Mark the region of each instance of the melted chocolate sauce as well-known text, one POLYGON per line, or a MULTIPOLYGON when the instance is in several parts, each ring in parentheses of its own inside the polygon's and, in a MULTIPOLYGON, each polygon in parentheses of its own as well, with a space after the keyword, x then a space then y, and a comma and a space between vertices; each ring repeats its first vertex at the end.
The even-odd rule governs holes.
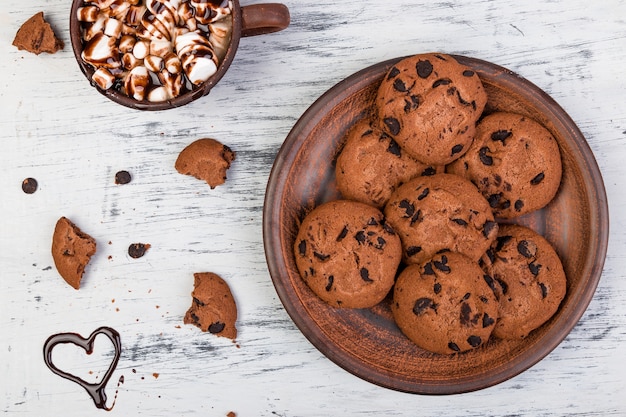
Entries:
MULTIPOLYGON (((114 329, 107 327, 100 327, 93 332, 88 338, 84 338, 80 335, 75 333, 61 333, 50 336, 45 342, 43 350, 45 363, 52 372, 64 378, 74 382, 83 387, 93 399, 97 408, 103 409, 110 411, 114 406, 108 407, 106 406, 107 397, 104 390, 119 360, 121 352, 121 339, 119 333, 114 329), (88 354, 93 353, 93 347, 96 336, 101 334, 107 336, 113 344, 115 351, 113 360, 100 383, 90 383, 77 376, 68 373, 61 370, 54 365, 52 361, 52 351, 56 345, 64 343, 70 343, 80 347, 88 354)), ((121 376, 119 381, 120 385, 124 381, 123 376, 121 376)))

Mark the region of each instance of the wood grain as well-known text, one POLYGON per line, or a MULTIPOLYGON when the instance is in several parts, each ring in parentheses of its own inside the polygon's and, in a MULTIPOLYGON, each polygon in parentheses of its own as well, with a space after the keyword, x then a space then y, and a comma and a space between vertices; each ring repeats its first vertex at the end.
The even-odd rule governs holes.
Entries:
MULTIPOLYGON (((386 3, 370 0, 322 1, 287 1, 292 24, 283 32, 242 39, 230 69, 207 96, 184 107, 162 112, 141 112, 119 106, 94 91, 78 68, 69 44, 69 2, 4 0, 0 6, 0 140, 4 147, 0 153, 0 349, 0 409, 3 413, 30 416, 53 415, 85 416, 102 414, 81 388, 51 373, 43 363, 42 345, 50 334, 69 331, 87 335, 104 324, 121 333, 123 352, 112 382, 125 375, 112 415, 206 415, 317 416, 321 415, 622 416, 626 411, 626 366, 621 359, 626 353, 626 243, 625 226, 626 196, 623 192, 626 150, 625 80, 626 2, 615 0, 592 3, 581 0, 532 2, 472 0, 464 2, 403 1, 386 3), (268 176, 279 148, 299 117, 320 95, 349 75, 383 60, 425 51, 440 51, 476 57, 499 64, 532 81, 555 99, 580 127, 601 168, 608 196, 611 226, 608 253, 600 283, 586 313, 562 344, 532 368, 507 382, 473 393, 443 397, 406 394, 379 387, 350 374, 322 355, 303 335, 283 308, 271 281, 264 256, 262 236, 262 210, 268 176), (240 309, 238 346, 181 324, 191 299, 193 272, 214 271, 228 281, 240 309), (56 219, 65 215, 96 239, 99 250, 88 267, 81 290, 71 289, 55 272, 50 253, 51 235, 56 219), (174 162, 180 150, 200 137, 214 137, 238 152, 224 185, 211 190, 199 181, 175 173, 174 162), (56 55, 30 55, 10 45, 20 24, 41 10, 66 45, 56 55), (137 241, 153 245, 144 257, 135 260, 127 256, 128 245, 137 241), (40 182, 37 192, 26 196, 19 186, 29 176, 40 182), (134 176, 131 184, 114 185, 114 174, 124 168, 134 176)), ((77 356, 76 367, 95 379, 102 363, 77 356)), ((242 0, 242 6, 263 1, 242 0)), ((115 383, 106 392, 113 398, 115 383)))

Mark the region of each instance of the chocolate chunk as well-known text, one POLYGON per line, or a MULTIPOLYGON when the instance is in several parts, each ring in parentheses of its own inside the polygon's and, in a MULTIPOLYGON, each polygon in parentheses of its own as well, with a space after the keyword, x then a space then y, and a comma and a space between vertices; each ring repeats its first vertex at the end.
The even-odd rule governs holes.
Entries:
POLYGON ((492 291, 496 291, 497 288, 493 278, 489 275, 488 274, 484 274, 483 277, 485 281, 492 290, 492 291))
POLYGON ((399 121, 395 118, 391 117, 385 117, 383 121, 391 133, 391 134, 396 135, 400 132, 400 125, 399 121))
POLYGON ((360 230, 362 231, 358 231, 355 235, 355 239, 360 243, 358 244, 363 244, 366 240, 367 238, 364 231, 360 230))
POLYGON ((306 249, 307 245, 305 240, 303 240, 299 243, 298 247, 299 253, 301 256, 305 256, 306 254, 306 249))
POLYGON ((496 242, 497 242, 495 249, 496 253, 497 252, 501 251, 505 244, 506 245, 512 238, 512 236, 508 235, 506 236, 500 236, 496 238, 496 242))
POLYGON ((451 81, 449 78, 445 78, 443 79, 439 79, 435 81, 432 85, 432 87, 433 89, 438 87, 439 86, 443 85, 447 85, 451 83, 451 81))
POLYGON ((328 282, 325 288, 326 291, 330 291, 332 288, 332 287, 334 280, 334 276, 332 275, 331 274, 328 278, 328 282))
POLYGON ((441 291, 442 287, 440 283, 435 283, 433 289, 433 290, 435 294, 439 294, 441 291))
POLYGON ((199 300, 198 298, 194 297, 193 298, 193 302, 198 306, 205 306, 205 303, 199 300))
POLYGON ((330 257, 330 255, 326 254, 322 254, 318 252, 314 251, 313 253, 315 257, 321 261, 325 261, 329 259, 330 257))
POLYGON ((348 232, 348 230, 347 226, 344 226, 344 227, 338 236, 337 235, 336 241, 338 242, 344 239, 346 236, 348 232))
POLYGON ((435 268, 441 271, 446 273, 450 273, 451 271, 450 267, 447 264, 447 258, 444 254, 444 256, 442 256, 441 261, 433 260, 433 264, 435 268))
POLYGON ((460 352, 460 347, 459 349, 458 345, 453 342, 449 342, 448 345, 448 347, 452 350, 456 352, 460 352))
POLYGON ((533 185, 537 185, 540 184, 543 180, 545 176, 543 172, 542 172, 538 174, 529 182, 533 185))
POLYGON ((539 273, 542 266, 541 264, 535 264, 534 261, 529 264, 529 269, 531 273, 535 276, 537 276, 539 273))
POLYGON ((213 334, 215 334, 219 333, 223 331, 225 327, 225 323, 220 322, 216 322, 211 324, 208 326, 208 331, 213 334))
POLYGON ((373 281, 369 276, 369 272, 367 268, 363 267, 360 270, 360 275, 363 280, 367 282, 373 282, 373 281))
POLYGON ((374 246, 378 249, 383 249, 386 243, 386 240, 382 237, 378 236, 380 237, 377 237, 377 242, 378 244, 374 246))
POLYGON ((463 302, 461 305, 460 316, 460 322, 462 325, 466 325, 470 323, 470 315, 472 311, 471 306, 467 303, 463 302))
POLYGON ((389 71, 387 78, 387 80, 391 80, 389 79, 396 77, 399 73, 400 75, 400 71, 397 67, 393 66, 389 71))
POLYGON ((458 99, 461 104, 465 106, 469 106, 471 105, 475 106, 475 103, 469 102, 463 99, 461 95, 460 96, 460 91, 457 90, 456 92, 457 96, 458 99))
POLYGON ((520 254, 526 258, 532 258, 534 255, 529 248, 529 242, 526 240, 520 240, 522 241, 518 242, 517 249, 520 254))
POLYGON ((485 328, 490 326, 494 324, 495 322, 496 321, 492 318, 486 313, 484 313, 482 321, 482 327, 485 328))
POLYGON ((404 199, 405 200, 401 200, 398 207, 405 210, 405 215, 402 217, 407 218, 408 218, 412 217, 415 212, 415 208, 413 204, 408 200, 404 199))
POLYGON ((502 294, 505 295, 508 293, 508 284, 504 281, 498 277, 496 277, 495 280, 497 281, 501 288, 502 294))
POLYGON ((424 198, 428 196, 429 192, 429 188, 425 188, 420 194, 417 199, 420 201, 424 199, 424 198))
POLYGON ((399 78, 394 81, 393 86, 394 89, 400 92, 405 92, 407 91, 405 83, 399 78))
POLYGON ((500 208, 505 210, 509 208, 511 203, 510 204, 510 200, 505 200, 500 203, 500 208))
POLYGON ((36 179, 32 178, 27 178, 23 180, 22 185, 22 189, 24 193, 28 194, 32 194, 37 190, 38 186, 36 179))
POLYGON ((459 218, 454 218, 456 219, 451 219, 452 221, 453 222, 457 224, 462 226, 466 226, 468 225, 467 221, 464 220, 459 218))
POLYGON ((376 218, 372 217, 368 220, 368 225, 375 226, 379 224, 378 220, 376 218))
POLYGON ((542 298, 546 298, 548 294, 548 292, 547 288, 545 284, 540 282, 538 284, 540 287, 542 295, 542 298))
POLYGON ((494 141, 498 141, 502 142, 503 147, 505 144, 505 140, 511 136, 513 132, 506 130, 500 130, 493 132, 491 135, 491 139, 494 141))
POLYGON ((489 301, 487 297, 483 295, 480 295, 479 298, 482 303, 487 304, 488 304, 489 301))
POLYGON ((411 257, 422 251, 422 247, 420 246, 410 246, 406 249, 406 253, 408 257, 411 257))
POLYGON ((431 176, 436 174, 436 169, 432 167, 427 167, 421 174, 421 176, 431 176))
POLYGON ((493 158, 490 156, 486 153, 491 151, 488 147, 481 147, 479 151, 479 158, 482 163, 487 166, 492 166, 493 164, 493 158))
POLYGON ((431 262, 429 262, 424 265, 424 269, 423 274, 426 275, 435 275, 435 273, 431 262))
POLYGON ((451 155, 454 155, 461 152, 463 149, 463 145, 459 144, 458 144, 454 146, 453 146, 451 150, 451 155))
POLYGON ((433 66, 430 61, 426 60, 422 61, 423 60, 419 60, 416 64, 416 68, 417 74, 419 77, 424 79, 429 77, 433 71, 433 66))
POLYGON ((401 149, 397 142, 392 139, 389 144, 389 145, 386 150, 390 153, 399 157, 401 157, 401 149))
POLYGON ((393 228, 383 220, 382 224, 383 228, 384 231, 392 235, 395 235, 395 232, 393 228))
POLYGON ((462 74, 463 76, 467 77, 471 77, 475 74, 474 71, 470 70, 464 70, 462 74))
POLYGON ((489 238, 489 236, 493 230, 497 227, 497 223, 493 221, 489 221, 488 219, 483 226, 483 235, 487 238, 489 238))
POLYGON ((129 246, 128 251, 129 256, 133 258, 138 258, 142 257, 151 246, 150 244, 138 243, 134 243, 129 246))
POLYGON ((415 315, 419 316, 424 313, 427 309, 432 308, 434 309, 435 304, 433 300, 429 298, 424 297, 417 300, 416 301, 412 310, 415 315))
POLYGON ((483 340, 479 337, 481 336, 472 335, 468 337, 467 341, 469 345, 475 348, 481 345, 482 341, 483 340))
POLYGON ((486 254, 492 264, 494 263, 496 258, 495 257, 494 251, 490 248, 486 251, 486 254))
POLYGON ((423 219, 421 210, 418 209, 412 217, 410 223, 412 226, 415 222, 419 221, 422 221, 423 219))
POLYGON ((521 211, 524 206, 524 202, 520 199, 519 199, 515 201, 514 206, 515 210, 519 212, 520 211, 521 211))
POLYGON ((463 299, 462 297, 462 301, 469 299, 469 298, 471 295, 468 291, 466 294, 465 292, 463 299))
POLYGON ((502 194, 500 193, 494 193, 496 194, 491 194, 487 199, 489 204, 491 208, 497 208, 499 204, 502 194))
POLYGON ((131 176, 129 172, 124 170, 120 170, 122 171, 118 171, 115 175, 115 184, 121 185, 130 183, 131 181, 131 176))

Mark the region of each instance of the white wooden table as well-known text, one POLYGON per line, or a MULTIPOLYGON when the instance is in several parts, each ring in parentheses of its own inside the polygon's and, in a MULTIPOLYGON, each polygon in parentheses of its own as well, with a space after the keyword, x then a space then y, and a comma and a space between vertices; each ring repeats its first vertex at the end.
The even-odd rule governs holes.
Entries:
MULTIPOLYGON (((125 378, 110 416, 224 416, 232 410, 239 416, 405 415, 512 416, 626 416, 626 229, 624 181, 626 174, 626 2, 622 0, 461 1, 285 0, 291 11, 292 25, 283 32, 241 40, 239 51, 228 73, 210 95, 183 108, 161 112, 137 112, 110 102, 90 87, 75 62, 68 35, 69 0, 2 0, 0 7, 0 409, 4 416, 103 415, 80 387, 49 372, 42 358, 43 341, 54 333, 71 331, 87 335, 98 326, 110 326, 121 332, 123 352, 106 394, 112 399, 120 374, 125 378), (311 345, 290 319, 277 296, 266 266, 262 238, 262 211, 265 187, 274 158, 291 127, 312 102, 338 81, 367 66, 394 57, 428 51, 440 51, 477 57, 509 68, 541 87, 561 104, 585 134, 603 174, 610 206, 610 241, 603 276, 589 308, 573 331, 551 354, 524 373, 494 387, 467 394, 439 397, 400 393, 365 382, 335 365, 311 345), (181 323, 189 304, 194 272, 215 271, 228 281, 239 305, 238 345, 181 323), (50 248, 54 223, 65 215, 97 240, 99 250, 89 265, 79 292, 64 283, 54 268, 50 248), (177 174, 173 164, 181 148, 200 137, 214 137, 238 152, 225 184, 213 190, 198 180, 177 174), (10 45, 20 24, 40 10, 67 45, 59 54, 34 56, 10 45), (143 258, 131 259, 126 250, 134 241, 153 245, 143 258), (31 196, 22 192, 21 181, 29 176, 38 179, 39 189, 31 196), (115 185, 114 174, 127 169, 133 177, 131 184, 115 185)), ((71 351, 65 365, 96 379, 108 353, 86 359, 71 351)))

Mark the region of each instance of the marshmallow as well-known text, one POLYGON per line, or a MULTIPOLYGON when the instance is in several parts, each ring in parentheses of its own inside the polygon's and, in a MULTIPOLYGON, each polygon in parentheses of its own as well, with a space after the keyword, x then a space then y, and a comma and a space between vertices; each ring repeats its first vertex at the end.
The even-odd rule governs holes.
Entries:
POLYGON ((151 83, 151 78, 147 69, 143 66, 137 66, 130 71, 127 76, 124 85, 125 90, 127 95, 141 102, 146 96, 147 91, 151 83))
POLYGON ((119 51, 116 45, 116 39, 108 36, 100 32, 98 32, 85 46, 81 55, 84 61, 96 68, 102 67, 107 68, 119 68, 121 64, 119 56, 119 51))
POLYGON ((144 58, 144 64, 146 68, 150 71, 157 73, 157 72, 162 71, 161 70, 163 66, 163 58, 153 55, 149 55, 144 58))
POLYGON ((115 76, 109 71, 105 68, 99 68, 92 74, 92 81, 99 87, 104 90, 111 88, 115 80, 115 76))
POLYGON ((122 29, 122 22, 114 18, 109 18, 106 22, 104 30, 104 34, 111 37, 117 38, 121 37, 122 29))
MULTIPOLYGON (((125 35, 121 37, 119 44, 119 48, 120 52, 125 53, 130 52, 134 52, 134 47, 136 44, 136 38, 132 36, 128 35, 125 35)), ((139 58, 137 59, 141 59, 143 58, 139 58)))
POLYGON ((153 40, 150 42, 149 53, 152 55, 163 57, 173 51, 172 43, 170 41, 160 40, 153 40))
POLYGON ((230 14, 231 6, 229 0, 222 0, 219 5, 213 4, 215 2, 203 0, 197 1, 191 0, 190 3, 195 10, 195 19, 201 24, 208 24, 219 20, 230 14))
POLYGON ((122 65, 126 70, 130 70, 133 68, 142 64, 142 60, 138 59, 131 53, 128 52, 123 55, 121 60, 122 64, 122 65))
POLYGON ((86 7, 81 7, 77 9, 77 19, 82 22, 95 22, 99 15, 99 8, 96 6, 84 6, 86 7))
POLYGON ((150 47, 150 43, 147 41, 143 40, 135 43, 133 49, 133 55, 138 59, 144 59, 149 53, 150 47))
POLYGON ((147 99, 151 102, 161 102, 173 98, 164 86, 160 86, 151 90, 148 95, 147 99))

